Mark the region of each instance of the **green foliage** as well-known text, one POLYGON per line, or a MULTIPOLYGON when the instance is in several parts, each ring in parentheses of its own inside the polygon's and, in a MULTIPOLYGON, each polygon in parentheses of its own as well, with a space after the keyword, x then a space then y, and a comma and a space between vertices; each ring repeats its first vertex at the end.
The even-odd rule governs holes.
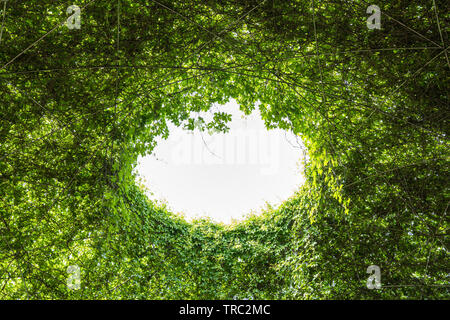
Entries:
POLYGON ((309 1, 164 1, 164 6, 153 1, 120 0, 120 13, 116 1, 81 1, 81 30, 70 30, 63 25, 70 1, 8 1, 0 47, 0 288, 0 297, 7 299, 229 299, 233 297, 263 299, 367 299, 394 298, 427 299, 448 298, 448 159, 449 111, 448 14, 445 1, 436 1, 441 24, 438 29, 433 1, 384 1, 378 4, 382 11, 382 30, 368 30, 365 25, 367 2, 334 0, 313 4, 309 1), (152 152, 158 137, 168 137, 168 122, 191 129, 196 125, 226 132, 230 115, 216 112, 212 123, 195 123, 193 113, 210 110, 213 103, 225 103, 231 98, 237 99, 243 112, 250 113, 258 104, 267 127, 289 130, 300 136, 310 151, 305 165, 306 185, 278 208, 267 208, 262 214, 231 225, 217 224, 205 219, 190 223, 148 200, 132 174, 137 157, 152 152), (382 271, 383 290, 368 290, 366 268, 375 263, 382 271), (81 290, 67 290, 67 266, 77 264, 81 269, 81 290))

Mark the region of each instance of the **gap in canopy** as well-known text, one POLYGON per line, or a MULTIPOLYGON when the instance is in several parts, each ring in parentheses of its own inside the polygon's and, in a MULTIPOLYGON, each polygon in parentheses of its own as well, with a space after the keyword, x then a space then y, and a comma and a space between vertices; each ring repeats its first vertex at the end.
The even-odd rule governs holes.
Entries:
MULTIPOLYGON (((214 222, 230 223, 234 220, 240 220, 250 213, 259 213, 269 204, 275 208, 295 193, 304 182, 302 163, 304 147, 300 137, 281 129, 266 129, 257 107, 248 117, 240 110, 236 101, 232 100, 224 105, 214 105, 212 109, 230 114, 233 118, 227 124, 230 129, 227 133, 202 131, 198 129, 191 131, 169 124, 170 135, 167 140, 159 139, 157 145, 151 154, 144 157, 139 157, 135 171, 139 180, 146 188, 149 199, 157 203, 165 203, 172 212, 180 214, 189 220, 202 217, 210 217, 214 222)), ((213 112, 201 112, 195 115, 201 117, 207 122, 212 121, 213 112)))

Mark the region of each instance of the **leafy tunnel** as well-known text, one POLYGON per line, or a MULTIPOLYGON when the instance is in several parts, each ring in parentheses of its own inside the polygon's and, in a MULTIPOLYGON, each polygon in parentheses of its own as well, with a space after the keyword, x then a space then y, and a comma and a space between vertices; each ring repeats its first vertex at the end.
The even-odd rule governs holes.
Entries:
MULTIPOLYGON (((381 29, 368 29, 366 25, 368 1, 345 1, 273 0, 137 1, 79 0, 81 28, 66 28, 67 8, 73 1, 19 0, 5 4, 0 50, 0 297, 10 299, 228 299, 233 297, 263 299, 315 299, 448 298, 448 115, 449 62, 447 53, 449 16, 445 1, 377 1, 382 11, 381 29), (297 193, 279 207, 232 225, 217 224, 204 219, 189 223, 147 199, 132 173, 138 156, 151 153, 157 137, 168 137, 168 122, 193 130, 193 113, 210 110, 212 103, 224 103, 235 98, 243 112, 250 113, 257 104, 267 128, 281 128, 300 136, 310 152, 305 171, 307 181, 297 193), (369 290, 366 286, 368 265, 381 267, 383 290, 369 290), (81 273, 81 290, 67 290, 67 266, 78 265, 81 273)), ((213 121, 199 124, 205 129, 227 130, 228 114, 219 111, 213 121)))

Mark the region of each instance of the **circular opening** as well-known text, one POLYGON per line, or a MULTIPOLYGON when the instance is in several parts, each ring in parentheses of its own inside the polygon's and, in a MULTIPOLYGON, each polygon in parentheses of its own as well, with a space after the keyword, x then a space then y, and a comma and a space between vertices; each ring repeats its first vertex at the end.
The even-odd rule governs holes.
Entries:
MULTIPOLYGON (((302 171, 303 145, 299 137, 280 129, 267 130, 257 109, 247 116, 240 109, 234 100, 226 104, 214 106, 215 111, 225 112, 231 115, 231 120, 228 124, 229 132, 224 132, 200 130, 197 126, 193 131, 170 125, 170 137, 166 140, 160 139, 152 154, 138 159, 138 164, 135 170, 147 190, 147 195, 154 201, 166 203, 170 209, 189 218, 209 217, 218 222, 230 223, 234 219, 239 219, 250 213, 258 213, 262 207, 279 205, 295 192, 304 181, 302 171)), ((207 123, 213 118, 212 113, 200 112, 196 116, 199 123, 201 118, 207 123)))

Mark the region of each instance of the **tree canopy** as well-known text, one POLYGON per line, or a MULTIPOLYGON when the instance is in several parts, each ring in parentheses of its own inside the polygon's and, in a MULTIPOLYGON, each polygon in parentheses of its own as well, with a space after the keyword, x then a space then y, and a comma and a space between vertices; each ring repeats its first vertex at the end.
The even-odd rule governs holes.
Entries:
MULTIPOLYGON (((253 0, 162 0, 128 1, 77 0, 81 21, 80 29, 65 26, 72 1, 12 0, 1 4, 3 17, 0 41, 0 295, 3 299, 223 299, 251 297, 258 299, 324 299, 449 298, 448 218, 449 188, 449 99, 448 14, 446 0, 376 1, 381 10, 381 30, 367 28, 367 0, 291 1, 253 0), (202 219, 189 223, 148 199, 132 173, 138 156, 151 153, 158 137, 168 137, 168 122, 193 130, 196 111, 210 111, 213 103, 223 104, 233 98, 247 114, 258 106, 267 128, 280 128, 297 134, 309 149, 304 171, 308 181, 284 204, 229 226, 202 219), (369 290, 366 286, 368 265, 380 266, 382 290, 369 290), (81 273, 81 290, 67 289, 67 266, 79 265, 81 273)), ((217 111, 212 122, 200 121, 201 128, 227 131, 228 114, 217 111)))

